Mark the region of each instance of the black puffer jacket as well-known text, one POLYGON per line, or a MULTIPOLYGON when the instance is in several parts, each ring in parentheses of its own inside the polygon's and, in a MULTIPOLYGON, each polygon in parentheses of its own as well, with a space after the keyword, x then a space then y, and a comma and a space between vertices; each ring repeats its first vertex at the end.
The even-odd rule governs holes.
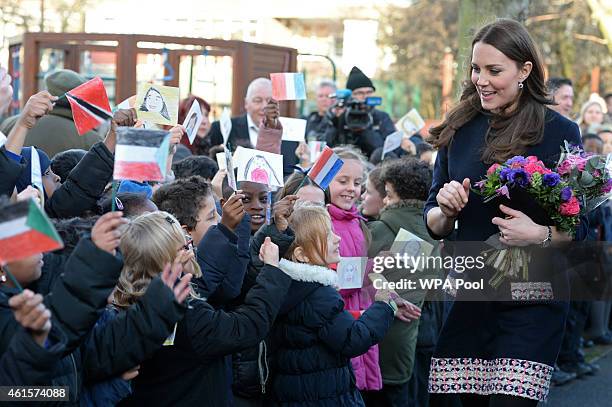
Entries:
POLYGON ((220 308, 240 295, 243 282, 249 261, 250 217, 247 213, 234 232, 220 223, 210 228, 199 243, 197 253, 197 261, 202 271, 202 277, 194 281, 204 298, 216 308, 220 308))
POLYGON ((97 142, 70 173, 67 179, 45 203, 45 210, 50 217, 57 218, 81 217, 85 211, 96 211, 98 200, 102 197, 105 187, 112 178, 114 165, 114 157, 103 142, 97 142))
MULTIPOLYGON (((52 254, 45 255, 44 259, 49 261, 43 268, 40 284, 33 284, 30 288, 38 287, 34 290, 45 296, 45 304, 52 314, 52 323, 65 334, 65 347, 61 360, 57 363, 50 385, 57 386, 69 386, 70 403, 59 403, 59 405, 78 405, 79 393, 83 378, 81 372, 81 353, 79 346, 95 323, 106 304, 107 298, 114 286, 121 270, 121 262, 110 254, 97 248, 89 239, 82 239, 72 254, 65 263, 52 254), (51 291, 44 291, 39 289, 50 287, 51 291)), ((0 355, 4 354, 10 346, 11 340, 22 328, 15 319, 8 303, 10 297, 16 294, 17 290, 0 287, 0 355)))
POLYGON ((173 346, 164 346, 150 359, 141 364, 140 373, 133 382, 134 387, 133 394, 129 399, 123 401, 119 406, 231 406, 232 395, 224 356, 237 351, 254 346, 267 335, 287 292, 291 279, 278 268, 266 265, 257 279, 257 283, 250 291, 241 307, 233 313, 215 309, 205 301, 196 299, 190 300, 185 316, 177 325, 176 335, 173 346))
POLYGON ((19 329, 15 334, 8 349, 0 359, 0 386, 33 386, 37 385, 42 386, 50 383, 55 370, 58 363, 61 358, 65 348, 65 338, 59 329, 53 326, 48 338, 46 347, 40 346, 25 329, 19 329))
POLYGON ((7 156, 3 145, 0 149, 0 196, 5 195, 9 196, 12 195, 17 180, 20 176, 22 171, 26 166, 24 159, 19 163, 7 156))
POLYGON ((292 262, 282 259, 280 267, 294 279, 273 328, 275 367, 272 386, 272 394, 275 404, 286 406, 364 406, 363 401, 357 388, 354 374, 350 362, 351 358, 367 352, 370 347, 381 341, 393 321, 394 313, 390 305, 382 302, 374 302, 357 321, 349 312, 344 310, 344 302, 334 286, 337 276, 334 271, 324 267, 292 262))
MULTIPOLYGON (((267 392, 268 380, 271 374, 270 369, 272 355, 270 351, 270 344, 264 339, 255 346, 232 355, 232 387, 234 394, 244 398, 260 398, 267 392)), ((253 237, 250 247, 250 261, 242 292, 246 294, 253 285, 257 276, 264 265, 259 256, 260 249, 266 237, 270 237, 272 241, 279 247, 279 251, 281 258, 294 240, 294 232, 289 228, 283 232, 279 231, 274 224, 262 226, 253 237)))

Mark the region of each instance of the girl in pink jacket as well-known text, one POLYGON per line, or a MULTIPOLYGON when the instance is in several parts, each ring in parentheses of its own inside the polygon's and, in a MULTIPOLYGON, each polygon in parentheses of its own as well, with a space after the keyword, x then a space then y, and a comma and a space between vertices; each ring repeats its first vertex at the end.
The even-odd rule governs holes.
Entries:
MULTIPOLYGON (((332 225, 335 233, 341 237, 340 246, 340 257, 367 257, 369 242, 369 232, 356 206, 356 202, 361 194, 362 183, 365 182, 364 160, 358 152, 348 147, 337 147, 332 150, 344 161, 344 165, 329 185, 331 200, 328 210, 332 220, 332 225)), ((378 344, 370 348, 367 353, 350 360, 356 377, 358 390, 373 391, 382 389, 382 379, 379 364, 378 344)), ((366 309, 372 304, 375 290, 367 277, 367 271, 364 275, 363 289, 342 289, 340 293, 345 303, 345 309, 351 311, 361 311, 366 309)))

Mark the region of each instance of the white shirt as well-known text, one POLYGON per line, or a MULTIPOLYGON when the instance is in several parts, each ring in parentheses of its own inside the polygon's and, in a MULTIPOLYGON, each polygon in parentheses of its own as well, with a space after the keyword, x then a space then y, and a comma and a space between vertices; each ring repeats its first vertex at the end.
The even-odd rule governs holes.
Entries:
POLYGON ((250 114, 247 113, 247 124, 249 133, 249 137, 251 144, 253 148, 256 148, 259 128, 256 126, 250 115, 250 114))

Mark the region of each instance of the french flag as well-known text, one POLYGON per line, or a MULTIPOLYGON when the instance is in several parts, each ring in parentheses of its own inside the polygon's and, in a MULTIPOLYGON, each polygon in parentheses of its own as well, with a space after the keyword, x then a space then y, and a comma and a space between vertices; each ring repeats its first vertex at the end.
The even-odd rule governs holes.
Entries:
POLYGON ((306 93, 303 73, 272 73, 270 75, 272 83, 272 97, 276 100, 302 100, 306 99, 306 93))
POLYGON ((333 151, 330 147, 326 147, 321 153, 318 159, 313 166, 308 172, 308 177, 322 189, 325 190, 342 167, 344 163, 333 151))
POLYGON ((141 182, 148 181, 163 181, 165 177, 169 146, 170 135, 168 131, 123 127, 119 127, 117 131, 117 140, 115 151, 114 180, 132 180, 141 182))

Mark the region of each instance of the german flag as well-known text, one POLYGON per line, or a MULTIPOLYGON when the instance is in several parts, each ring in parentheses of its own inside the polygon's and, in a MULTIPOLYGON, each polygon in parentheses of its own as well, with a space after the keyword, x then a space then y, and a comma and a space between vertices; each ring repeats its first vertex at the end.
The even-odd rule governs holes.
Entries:
POLYGON ((51 251, 63 248, 63 242, 47 216, 35 202, 33 199, 12 204, 4 208, 0 213, 0 264, 5 264, 31 256, 39 253, 51 251))

